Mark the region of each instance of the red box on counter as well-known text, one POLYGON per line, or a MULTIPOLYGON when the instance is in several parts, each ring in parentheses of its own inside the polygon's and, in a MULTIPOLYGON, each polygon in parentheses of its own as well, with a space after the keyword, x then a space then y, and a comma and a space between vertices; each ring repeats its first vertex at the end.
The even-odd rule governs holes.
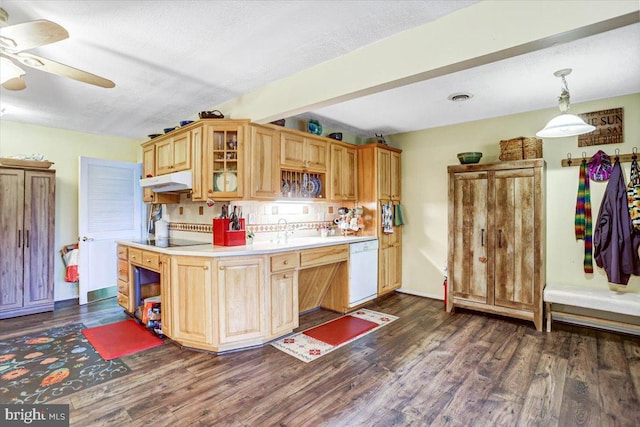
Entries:
POLYGON ((213 218, 213 244, 220 246, 232 246, 245 245, 246 243, 245 219, 243 218, 239 219, 241 230, 229 230, 230 219, 223 219, 213 218))

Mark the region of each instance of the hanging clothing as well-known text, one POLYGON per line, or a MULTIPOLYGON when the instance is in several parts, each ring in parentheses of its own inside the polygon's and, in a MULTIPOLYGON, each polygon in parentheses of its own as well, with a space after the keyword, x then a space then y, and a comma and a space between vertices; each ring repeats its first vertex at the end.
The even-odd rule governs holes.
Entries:
POLYGON ((640 167, 639 169, 635 154, 631 164, 630 181, 627 187, 627 199, 630 216, 633 226, 636 232, 640 232, 640 167))
POLYGON ((600 150, 592 156, 589 162, 588 170, 590 179, 594 181, 605 181, 609 179, 612 172, 612 167, 610 159, 608 155, 604 151, 600 150))
POLYGON ((576 240, 584 240, 584 254, 583 267, 585 273, 593 273, 592 240, 592 221, 591 212, 590 189, 590 184, 587 161, 583 159, 580 167, 579 178, 579 183, 576 206, 575 223, 575 232, 576 240))
POLYGON ((630 275, 640 275, 640 259, 638 255, 638 249, 640 245, 640 234, 634 233, 628 208, 626 188, 622 169, 618 161, 616 161, 607 185, 600 208, 593 238, 594 248, 594 257, 598 266, 605 269, 609 281, 616 284, 627 285, 630 275))

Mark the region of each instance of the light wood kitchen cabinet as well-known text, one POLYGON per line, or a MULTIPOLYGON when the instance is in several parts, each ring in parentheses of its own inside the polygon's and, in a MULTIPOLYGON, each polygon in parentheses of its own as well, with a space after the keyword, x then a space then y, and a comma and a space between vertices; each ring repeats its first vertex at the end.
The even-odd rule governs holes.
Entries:
MULTIPOLYGON (((157 175, 156 170, 156 147, 155 142, 150 141, 142 145, 143 151, 143 169, 142 178, 153 177, 157 175)), ((146 203, 173 203, 171 204, 179 203, 179 194, 163 193, 155 193, 151 188, 143 188, 143 202, 146 203)))
POLYGON ((378 264, 378 295, 380 296, 390 292, 402 286, 402 227, 393 225, 393 233, 387 234, 383 233, 381 205, 391 204, 393 210, 400 201, 401 190, 400 186, 401 150, 381 144, 369 144, 357 147, 357 205, 363 206, 365 210, 363 217, 364 223, 363 234, 379 237, 378 264))
POLYGON ((289 252, 270 256, 270 287, 269 291, 270 305, 270 328, 269 337, 275 337, 288 333, 299 326, 298 297, 298 252, 289 252))
POLYGON ((160 259, 161 269, 160 286, 161 284, 161 321, 162 327, 161 327, 163 334, 170 337, 173 336, 172 321, 174 313, 172 305, 173 300, 172 296, 171 281, 171 274, 170 276, 171 268, 170 257, 167 255, 161 255, 160 259))
POLYGON ((191 132, 189 129, 173 130, 170 135, 155 142, 155 163, 156 175, 161 175, 191 169, 191 132))
POLYGON ((449 292, 447 304, 447 311, 460 307, 533 321, 537 330, 542 330, 542 294, 545 279, 543 250, 544 242, 543 160, 526 160, 520 161, 485 164, 449 166, 449 240, 448 273, 449 292))
POLYGON ((390 162, 390 184, 389 182, 390 190, 390 199, 393 201, 401 201, 401 157, 400 153, 395 151, 391 151, 390 162))
POLYGON ((54 254, 58 254, 54 246, 55 182, 55 170, 34 170, 10 167, 0 167, 0 230, 2 230, 2 243, 0 249, 0 319, 54 310, 54 254))
POLYGON ((127 311, 132 312, 134 311, 131 287, 131 271, 128 256, 128 247, 121 245, 117 245, 117 272, 118 276, 117 281, 117 303, 127 311))
POLYGON ((401 242, 402 236, 397 228, 395 233, 389 234, 381 234, 379 241, 379 252, 378 291, 379 295, 385 294, 394 290, 401 286, 402 278, 401 254, 402 250, 401 242))
POLYGON ((400 153, 395 151, 385 150, 381 149, 377 151, 377 174, 378 198, 383 200, 400 201, 400 172, 400 153))
POLYGON ((185 345, 196 348, 209 349, 214 344, 213 329, 213 288, 212 279, 213 259, 185 256, 172 256, 170 263, 170 283, 171 323, 172 332, 169 336, 185 345))
POLYGON ((331 142, 331 155, 330 159, 331 173, 330 184, 331 182, 330 196, 331 200, 338 201, 356 201, 357 175, 357 160, 356 147, 346 144, 331 142))
POLYGON ((278 162, 279 158, 279 131, 271 128, 251 124, 251 137, 249 145, 249 155, 248 180, 249 196, 253 199, 270 200, 274 200, 280 195, 280 171, 278 162))
POLYGON ((244 194, 244 160, 246 140, 250 137, 250 129, 248 120, 222 120, 214 123, 208 121, 203 130, 203 166, 202 177, 203 197, 218 200, 226 200, 242 198, 244 194))
POLYGON ((305 133, 287 130, 281 132, 280 143, 280 165, 282 169, 303 170, 314 172, 321 172, 326 173, 329 160, 329 145, 327 140, 308 136, 305 133))
POLYGON ((216 279, 218 321, 217 336, 221 349, 226 344, 254 339, 258 340, 263 338, 267 335, 265 289, 264 279, 265 275, 264 257, 235 257, 231 258, 221 258, 216 261, 216 279))

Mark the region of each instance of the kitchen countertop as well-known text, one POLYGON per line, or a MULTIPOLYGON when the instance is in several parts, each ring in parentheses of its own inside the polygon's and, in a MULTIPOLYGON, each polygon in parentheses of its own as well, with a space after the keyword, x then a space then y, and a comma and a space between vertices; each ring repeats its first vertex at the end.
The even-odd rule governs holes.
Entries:
POLYGON ((169 247, 164 248, 155 246, 142 244, 124 240, 116 242, 120 244, 151 251, 172 255, 176 255, 210 257, 220 257, 243 256, 260 255, 297 250, 367 241, 376 240, 376 236, 332 236, 330 237, 298 237, 292 238, 286 243, 277 243, 270 241, 254 241, 253 245, 231 246, 215 246, 211 244, 204 244, 191 246, 169 247))

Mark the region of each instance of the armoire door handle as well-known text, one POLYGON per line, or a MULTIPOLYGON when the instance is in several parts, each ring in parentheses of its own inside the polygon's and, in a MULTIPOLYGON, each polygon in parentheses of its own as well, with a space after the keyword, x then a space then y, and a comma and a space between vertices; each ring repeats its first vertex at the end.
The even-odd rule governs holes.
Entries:
POLYGON ((22 230, 18 230, 18 236, 17 240, 18 244, 18 248, 21 248, 22 247, 21 236, 22 238, 21 231, 22 230))
POLYGON ((26 233, 26 240, 25 244, 26 248, 29 248, 29 230, 27 230, 26 233))
POLYGON ((498 232, 498 247, 501 248, 502 248, 501 235, 502 237, 502 232, 501 228, 498 232))
POLYGON ((485 229, 483 229, 485 228, 481 229, 481 246, 484 247, 484 237, 485 229))

